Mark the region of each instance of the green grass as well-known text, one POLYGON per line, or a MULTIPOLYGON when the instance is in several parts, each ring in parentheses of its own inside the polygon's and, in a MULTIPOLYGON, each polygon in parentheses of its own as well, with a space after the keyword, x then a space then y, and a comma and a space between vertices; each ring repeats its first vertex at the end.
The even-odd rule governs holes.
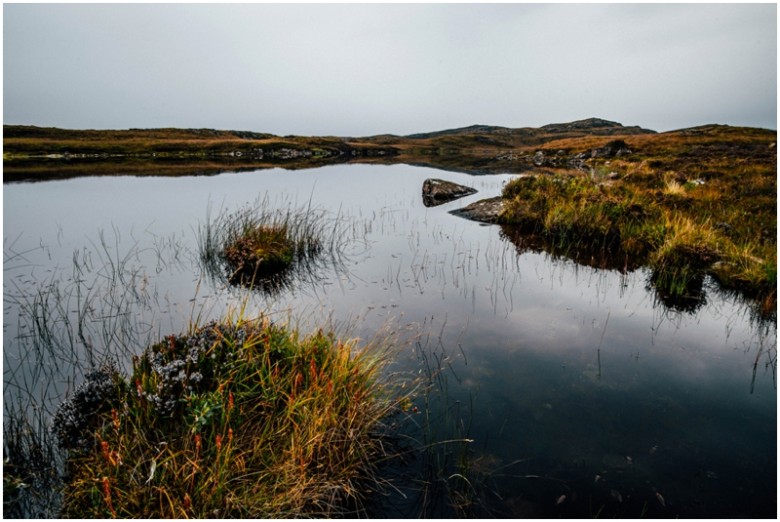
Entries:
POLYGON ((70 480, 65 489, 62 516, 157 518, 268 518, 308 516, 325 517, 354 514, 364 497, 380 485, 375 476, 377 466, 387 455, 385 420, 407 401, 378 380, 384 352, 376 347, 357 350, 354 342, 343 342, 332 333, 320 331, 305 337, 264 317, 253 321, 235 320, 209 324, 178 336, 169 336, 134 359, 132 375, 124 376, 109 366, 91 376, 92 383, 62 406, 55 426, 61 442, 69 451, 70 480))

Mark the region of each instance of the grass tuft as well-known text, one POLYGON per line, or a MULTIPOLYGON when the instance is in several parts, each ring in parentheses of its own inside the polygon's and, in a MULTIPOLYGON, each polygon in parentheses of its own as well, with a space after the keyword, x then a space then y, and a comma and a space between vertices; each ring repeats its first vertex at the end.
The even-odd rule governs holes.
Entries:
POLYGON ((179 336, 169 336, 134 359, 132 374, 124 378, 111 369, 89 375, 84 390, 112 388, 87 400, 78 393, 60 409, 60 426, 67 417, 82 418, 69 424, 87 427, 83 440, 61 437, 60 442, 69 452, 70 479, 64 494, 63 515, 80 517, 253 518, 350 515, 378 482, 374 476, 379 461, 386 457, 384 420, 402 404, 378 378, 383 361, 380 351, 366 349, 356 352, 355 342, 343 342, 332 333, 320 331, 306 336, 263 318, 252 321, 241 320, 210 323, 179 336))
POLYGON ((207 273, 214 279, 225 284, 245 286, 273 295, 289 287, 297 280, 316 277, 316 270, 328 262, 340 266, 346 230, 337 219, 334 225, 324 212, 308 207, 300 209, 287 208, 283 210, 271 208, 268 200, 262 200, 230 213, 222 213, 214 220, 209 219, 199 234, 199 257, 207 273))

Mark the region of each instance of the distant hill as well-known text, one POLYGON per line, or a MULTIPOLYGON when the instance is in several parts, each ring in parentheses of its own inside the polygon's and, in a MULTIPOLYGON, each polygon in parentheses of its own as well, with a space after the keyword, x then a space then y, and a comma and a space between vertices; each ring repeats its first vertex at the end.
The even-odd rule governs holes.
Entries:
POLYGON ((244 139, 259 140, 273 138, 273 134, 244 131, 205 129, 190 129, 168 128, 109 130, 80 130, 64 129, 53 127, 41 127, 29 125, 3 125, 3 139, 16 138, 32 138, 52 140, 60 139, 75 140, 119 140, 142 139, 179 139, 183 140, 230 139, 244 139))
MULTIPOLYGON (((374 141, 428 140, 445 137, 474 136, 543 138, 548 136, 556 138, 586 135, 629 135, 655 133, 655 131, 635 126, 626 127, 619 123, 597 118, 591 118, 567 123, 550 124, 537 128, 528 127, 516 128, 478 124, 465 127, 412 134, 403 136, 385 134, 361 138, 328 136, 323 138, 347 141, 369 140, 374 141)), ((84 140, 171 139, 190 140, 210 140, 221 139, 266 140, 280 137, 269 133, 229 130, 163 128, 112 130, 77 130, 25 125, 4 125, 4 138, 20 138, 84 140)), ((287 136, 288 139, 305 138, 301 136, 287 136)))
POLYGON ((538 128, 525 127, 521 128, 511 128, 499 126, 481 125, 473 125, 466 127, 423 133, 419 133, 403 136, 408 139, 428 139, 446 136, 456 136, 486 134, 490 135, 495 134, 513 136, 540 136, 554 134, 558 135, 565 134, 569 137, 576 135, 630 135, 655 133, 656 131, 636 126, 626 127, 619 123, 597 118, 590 118, 566 123, 549 124, 538 128))
POLYGON ((74 130, 23 125, 3 125, 4 162, 37 159, 55 160, 64 159, 69 161, 117 158, 137 158, 153 160, 224 158, 239 161, 281 161, 315 159, 319 161, 386 161, 390 159, 415 163, 441 163, 445 158, 461 157, 446 168, 458 168, 463 165, 465 156, 478 163, 477 170, 503 168, 494 160, 509 154, 526 156, 542 149, 554 149, 556 153, 575 155, 603 146, 611 140, 634 140, 678 134, 684 136, 740 132, 743 136, 765 131, 758 129, 739 129, 721 125, 709 125, 663 133, 637 126, 625 126, 620 123, 598 118, 589 118, 565 123, 555 123, 536 128, 530 127, 514 128, 478 124, 465 127, 399 136, 387 134, 366 137, 280 136, 261 132, 205 129, 181 129, 173 128, 106 130, 74 130))
POLYGON ((506 127, 483 125, 470 125, 472 126, 459 128, 423 133, 418 133, 404 136, 404 138, 413 139, 424 139, 435 138, 443 136, 456 135, 485 134, 491 134, 498 133, 509 134, 514 130, 506 127))
POLYGON ((636 126, 626 127, 619 123, 597 118, 589 118, 568 123, 550 124, 541 127, 539 130, 546 133, 553 133, 558 134, 563 133, 582 132, 593 135, 614 135, 618 134, 623 135, 648 134, 656 133, 656 131, 636 126))

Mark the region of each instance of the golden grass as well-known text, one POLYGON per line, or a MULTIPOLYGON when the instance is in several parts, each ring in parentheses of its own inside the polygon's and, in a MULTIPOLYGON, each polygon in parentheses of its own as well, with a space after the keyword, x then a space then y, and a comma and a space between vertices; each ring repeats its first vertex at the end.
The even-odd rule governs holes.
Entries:
MULTIPOLYGON (((63 515, 90 518, 266 518, 312 516, 325 517, 350 514, 378 484, 374 474, 379 463, 388 456, 383 421, 405 401, 378 379, 386 352, 379 345, 358 349, 354 341, 342 341, 332 333, 320 331, 306 337, 266 318, 250 321, 239 319, 194 328, 187 334, 167 337, 134 361, 132 375, 125 377, 110 369, 115 385, 98 407, 83 411, 71 406, 71 416, 83 415, 80 426, 87 426, 85 445, 71 444, 68 463, 71 478, 65 490, 63 515)), ((66 446, 71 439, 60 437, 66 446)), ((67 425, 67 415, 59 423, 67 425)))
MULTIPOLYGON (((606 168, 619 173, 619 179, 604 183, 599 176, 573 171, 544 172, 533 178, 512 180, 504 188, 505 210, 501 220, 508 224, 516 224, 527 231, 547 236, 559 247, 566 244, 579 252, 586 244, 595 250, 607 248, 614 255, 627 257, 625 265, 646 264, 653 268, 653 284, 666 296, 688 297, 697 287, 700 292, 703 275, 712 275, 723 287, 760 299, 763 315, 773 315, 776 307, 776 163, 770 141, 773 136, 765 131, 740 135, 739 130, 716 128, 690 137, 682 133, 626 137, 629 147, 637 147, 640 151, 627 156, 590 162, 596 174, 606 168)), ((607 142, 607 137, 573 140, 590 148, 607 142)))

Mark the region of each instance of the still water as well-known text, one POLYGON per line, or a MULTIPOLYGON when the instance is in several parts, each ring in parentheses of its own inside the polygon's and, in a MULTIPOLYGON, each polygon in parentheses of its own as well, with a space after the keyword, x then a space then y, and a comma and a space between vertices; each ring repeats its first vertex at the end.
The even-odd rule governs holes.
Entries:
MULTIPOLYGON (((666 309, 648 286, 649 275, 644 269, 626 273, 592 268, 541 252, 518 249, 497 226, 479 224, 448 214, 472 201, 499 194, 509 175, 475 176, 402 165, 387 166, 343 165, 301 171, 269 170, 198 177, 98 177, 4 185, 4 397, 7 401, 18 375, 35 375, 37 366, 51 366, 51 375, 67 375, 67 361, 45 362, 30 356, 24 340, 31 303, 54 288, 70 302, 59 315, 74 313, 73 299, 123 308, 124 318, 114 338, 99 328, 83 336, 92 344, 124 343, 129 351, 139 350, 145 340, 184 330, 192 319, 218 318, 249 297, 250 307, 314 328, 323 324, 349 324, 351 333, 367 339, 381 329, 414 332, 416 338, 398 348, 391 371, 429 376, 437 395, 420 398, 411 421, 436 440, 469 439, 444 451, 446 462, 425 488, 417 486, 412 471, 395 470, 397 491, 370 508, 373 517, 457 516, 540 517, 777 517, 776 326, 753 319, 746 306, 709 288, 705 305, 692 313, 666 309), (320 208, 331 218, 341 237, 339 262, 324 265, 272 298, 240 289, 227 289, 204 273, 197 256, 199 231, 209 218, 260 200, 274 208, 320 208), (476 188, 478 194, 436 207, 424 207, 420 188, 427 177, 437 177, 476 188), (133 300, 104 290, 118 280, 132 290, 133 300)), ((45 390, 30 377, 40 396, 55 396, 73 387, 67 380, 46 379, 45 390)), ((100 321, 100 312, 92 310, 90 324, 100 321)))

